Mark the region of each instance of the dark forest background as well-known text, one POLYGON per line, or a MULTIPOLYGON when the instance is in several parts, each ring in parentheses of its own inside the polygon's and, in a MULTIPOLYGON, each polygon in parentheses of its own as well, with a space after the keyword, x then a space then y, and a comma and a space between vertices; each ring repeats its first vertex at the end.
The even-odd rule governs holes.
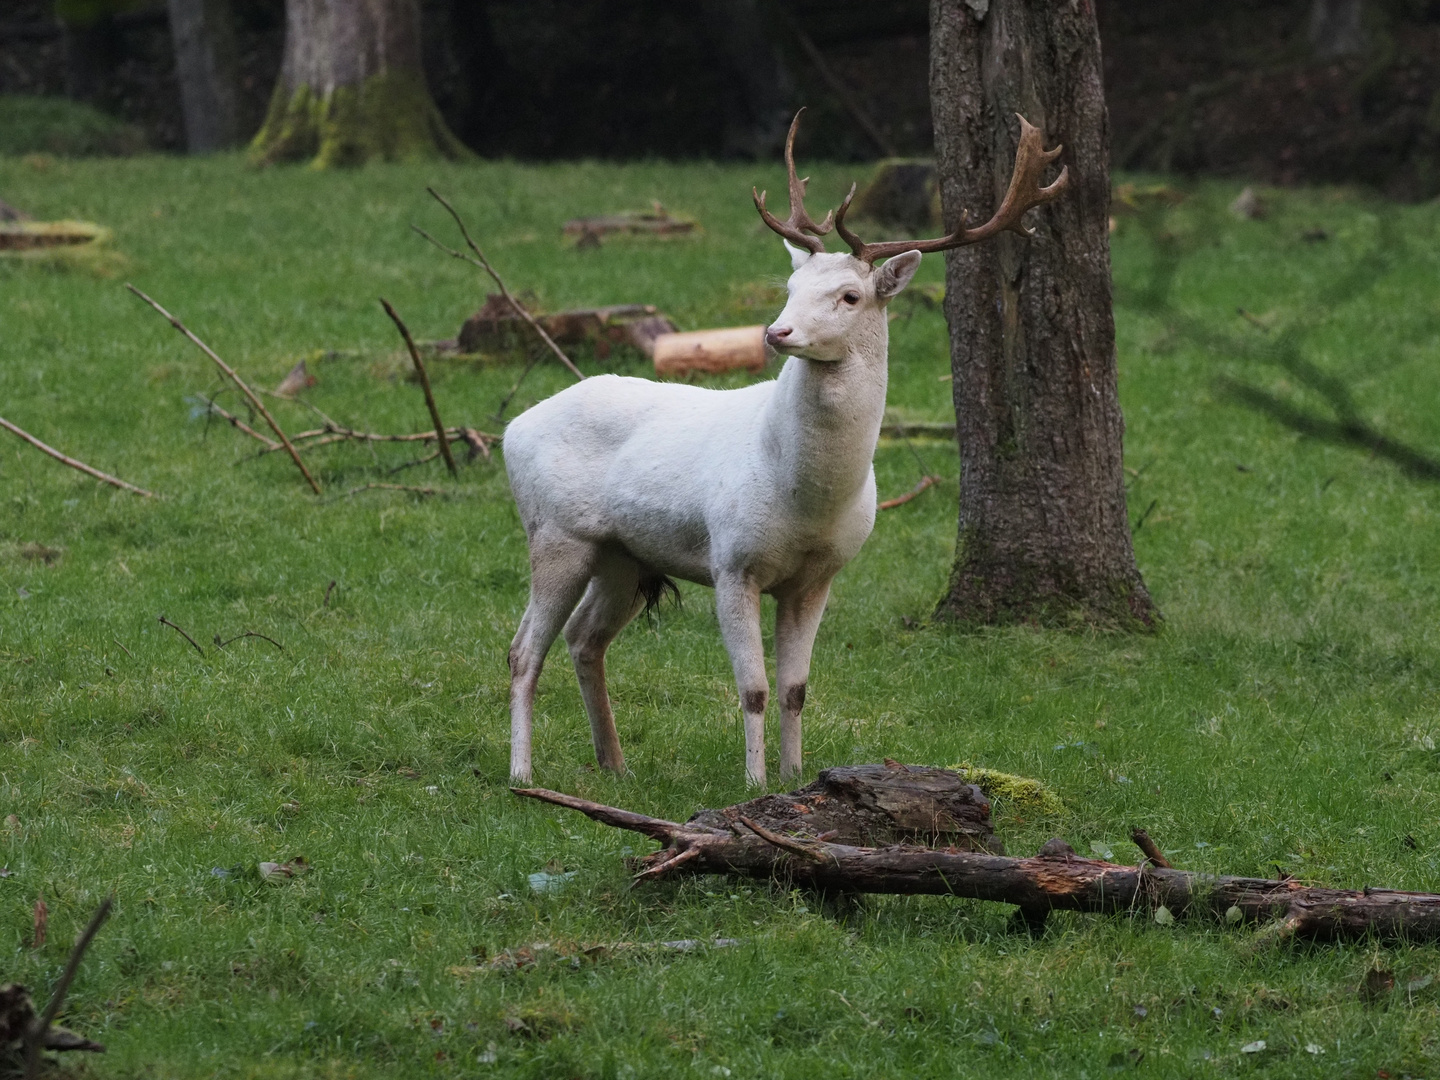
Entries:
MULTIPOLYGON (((794 105, 808 103, 807 152, 841 160, 931 153, 928 83, 928 6, 926 0, 469 0, 422 0, 427 77, 451 129, 479 154, 527 159, 773 156, 794 105)), ((1098 0, 1112 128, 1112 162, 1118 168, 1246 177, 1273 183, 1359 182, 1409 200, 1440 194, 1440 3, 1435 0, 1360 0, 1362 40, 1349 50, 1317 45, 1313 30, 1314 0, 1098 0)), ((165 4, 151 0, 9 0, 0 7, 0 93, 62 95, 89 103, 136 126, 151 149, 183 150, 183 127, 165 4)), ((284 0, 232 0, 240 47, 240 125, 247 136, 259 128, 279 67, 284 31, 284 0)))

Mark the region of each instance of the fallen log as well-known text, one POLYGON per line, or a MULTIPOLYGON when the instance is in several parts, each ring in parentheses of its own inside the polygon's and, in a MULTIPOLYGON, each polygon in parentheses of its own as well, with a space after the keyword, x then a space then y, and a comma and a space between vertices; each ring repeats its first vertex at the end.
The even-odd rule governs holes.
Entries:
MULTIPOLYGON (((676 331, 674 323, 653 305, 627 304, 569 310, 532 316, 554 341, 566 345, 591 344, 598 359, 606 360, 615 347, 629 347, 649 357, 653 356, 656 337, 676 331)), ((524 342, 524 322, 511 303, 499 294, 489 294, 484 305, 463 324, 455 341, 461 353, 502 353, 516 351, 524 342)))
POLYGON ((766 359, 765 326, 753 326, 661 334, 654 340, 653 357, 657 375, 674 376, 696 373, 714 374, 737 370, 757 372, 763 369, 766 359))
POLYGON ((1032 858, 1007 857, 977 842, 976 829, 988 827, 988 804, 977 790, 967 830, 950 828, 938 812, 925 826, 927 810, 917 808, 965 804, 956 793, 963 782, 955 773, 948 803, 936 797, 949 770, 890 763, 824 771, 810 788, 719 810, 703 810, 685 823, 675 823, 543 789, 512 789, 515 794, 576 810, 600 823, 649 835, 663 845, 659 851, 633 861, 637 882, 674 873, 733 874, 832 892, 945 895, 1013 904, 1022 923, 1038 930, 1052 909, 1111 914, 1143 911, 1163 922, 1186 917, 1255 924, 1273 922, 1266 934, 1273 938, 1345 939, 1369 935, 1412 940, 1440 938, 1440 894, 1370 888, 1351 890, 1316 887, 1288 877, 1277 880, 1186 872, 1153 864, 1125 865, 1080 857, 1063 841, 1051 840, 1032 858), (857 834, 834 822, 858 822, 857 810, 834 806, 828 815, 817 814, 817 794, 829 798, 840 788, 847 792, 842 801, 869 814, 871 844, 856 843, 857 834), (914 843, 928 837, 933 847, 914 843), (876 828, 889 817, 890 828, 876 828), (910 807, 897 813, 886 807, 910 807))

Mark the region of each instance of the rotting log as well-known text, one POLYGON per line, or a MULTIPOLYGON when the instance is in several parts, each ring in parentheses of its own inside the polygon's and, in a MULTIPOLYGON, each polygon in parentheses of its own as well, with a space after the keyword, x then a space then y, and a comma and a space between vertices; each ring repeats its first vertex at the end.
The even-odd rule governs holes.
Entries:
POLYGON ((909 809, 895 816, 886 807, 936 805, 935 788, 948 770, 888 763, 823 771, 815 785, 784 796, 774 795, 720 810, 703 810, 682 825, 544 789, 513 789, 515 794, 576 810, 601 823, 651 836, 663 845, 657 852, 633 861, 637 882, 678 872, 732 874, 831 892, 946 895, 1014 904, 1025 925, 1038 929, 1052 909, 1108 914, 1167 911, 1176 918, 1206 918, 1233 923, 1275 923, 1267 931, 1273 938, 1343 939, 1368 935, 1415 940, 1440 938, 1440 894, 1370 888, 1350 890, 1315 887, 1293 878, 1269 879, 1196 873, 1150 865, 1126 865, 1078 857, 1064 841, 1050 840, 1036 856, 1016 858, 994 853, 978 842, 974 827, 988 828, 988 803, 967 820, 972 831, 927 826, 905 829, 897 823, 914 820, 909 809), (865 835, 850 827, 861 818, 852 812, 817 813, 816 798, 841 785, 849 790, 844 802, 868 815, 868 835, 883 847, 842 842, 865 835), (916 776, 915 801, 906 801, 907 776, 916 776), (915 844, 922 837, 945 847, 915 844))

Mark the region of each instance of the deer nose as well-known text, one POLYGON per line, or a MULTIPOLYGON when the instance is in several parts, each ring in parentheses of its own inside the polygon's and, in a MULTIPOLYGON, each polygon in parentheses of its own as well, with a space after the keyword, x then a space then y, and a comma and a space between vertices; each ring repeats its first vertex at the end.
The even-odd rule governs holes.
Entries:
POLYGON ((765 336, 766 343, 772 347, 777 349, 783 345, 793 332, 793 329, 789 327, 779 327, 771 326, 766 329, 765 336))

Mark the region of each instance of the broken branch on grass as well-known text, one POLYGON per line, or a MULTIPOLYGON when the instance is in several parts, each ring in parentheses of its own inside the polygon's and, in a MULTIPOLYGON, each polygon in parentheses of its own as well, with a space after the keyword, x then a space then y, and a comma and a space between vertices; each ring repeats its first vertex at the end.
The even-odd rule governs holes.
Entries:
POLYGON ((405 491, 427 496, 440 494, 440 490, 435 488, 385 483, 373 482, 356 487, 345 493, 344 498, 349 498, 369 490, 386 490, 405 491))
POLYGON ((471 263, 483 269, 492 279, 511 308, 531 326, 560 361, 580 381, 585 377, 541 325, 511 294, 503 281, 470 235, 462 218, 450 203, 433 189, 427 187, 427 192, 445 208, 457 225, 473 257, 468 256, 441 243, 418 226, 412 225, 413 230, 439 248, 454 257, 471 263))
POLYGON ((880 502, 877 506, 877 510, 887 510, 905 504, 917 497, 930 487, 941 482, 943 478, 931 475, 927 475, 922 477, 915 487, 909 492, 891 499, 880 502))
POLYGON ((62 453, 0 416, 0 426, 61 463, 118 488, 146 497, 156 497, 154 493, 121 480, 62 453))
MULTIPOLYGON (((1187 872, 1146 862, 1132 866, 1079 857, 1065 844, 1053 840, 1034 857, 1018 858, 956 847, 953 834, 936 833, 927 846, 906 840, 902 828, 875 829, 875 806, 891 816, 893 827, 914 819, 910 810, 932 804, 963 811, 958 795, 963 779, 949 769, 872 765, 822 771, 814 786, 786 795, 765 796, 740 806, 701 811, 682 825, 542 789, 513 789, 515 794, 576 810, 601 823, 642 833, 663 843, 661 850, 634 861, 638 880, 681 868, 692 874, 732 874, 829 891, 944 895, 1014 904, 1039 923, 1050 909, 1119 915, 1166 908, 1173 916, 1273 924, 1261 938, 1354 939, 1371 935, 1392 939, 1440 939, 1440 894, 1372 888, 1352 890, 1315 887, 1293 879, 1277 880, 1187 872), (834 843, 820 839, 827 816, 861 825, 834 843), (758 820, 780 843, 744 823, 758 820), (936 794, 941 779, 950 784, 942 805, 936 794), (863 846, 868 831, 885 846, 863 846), (805 858, 793 857, 791 844, 802 846, 805 858)), ((980 820, 968 825, 988 825, 988 802, 980 820)), ((924 821, 944 823, 939 814, 924 821)))
POLYGON ((380 297, 379 302, 396 326, 406 345, 419 378, 429 412, 433 421, 440 452, 452 476, 458 476, 458 470, 450 450, 447 430, 442 421, 435 401, 426 369, 408 328, 388 301, 380 297))
POLYGON ((331 596, 337 585, 337 581, 332 579, 329 583, 325 591, 323 607, 328 609, 330 604, 331 596))
POLYGON ((174 328, 204 352, 237 387, 262 416, 290 455, 304 477, 317 495, 321 493, 320 485, 313 477, 286 435, 255 393, 234 370, 177 318, 141 290, 128 283, 125 287, 143 300, 169 321, 174 328))
POLYGON ((203 649, 198 644, 184 629, 169 620, 162 614, 158 617, 161 624, 171 628, 177 632, 188 642, 192 645, 202 658, 204 657, 203 649))
POLYGON ((112 639, 133 661, 134 655, 117 637, 112 635, 112 639))
POLYGON ((222 640, 220 633, 215 634, 213 640, 217 647, 223 649, 235 641, 245 638, 259 638, 267 641, 283 652, 285 648, 277 641, 264 634, 248 630, 232 638, 222 640))
POLYGON ((40 1053, 42 1049, 104 1049, 80 1038, 81 1046, 62 1039, 64 1045, 52 1046, 48 1045, 51 1026, 77 973, 84 954, 113 908, 113 894, 103 900, 73 947, 63 973, 44 1012, 33 1024, 27 1036, 26 1080, 32 1080, 39 1075, 40 1053))
POLYGON ((1145 829, 1137 828, 1132 831, 1132 840, 1152 864, 1160 868, 1171 869, 1172 865, 1166 858, 1145 829))
POLYGON ((238 430, 263 443, 269 451, 282 449, 282 444, 258 432, 235 415, 230 413, 212 399, 202 394, 196 394, 197 398, 206 405, 208 412, 220 417, 238 430))

